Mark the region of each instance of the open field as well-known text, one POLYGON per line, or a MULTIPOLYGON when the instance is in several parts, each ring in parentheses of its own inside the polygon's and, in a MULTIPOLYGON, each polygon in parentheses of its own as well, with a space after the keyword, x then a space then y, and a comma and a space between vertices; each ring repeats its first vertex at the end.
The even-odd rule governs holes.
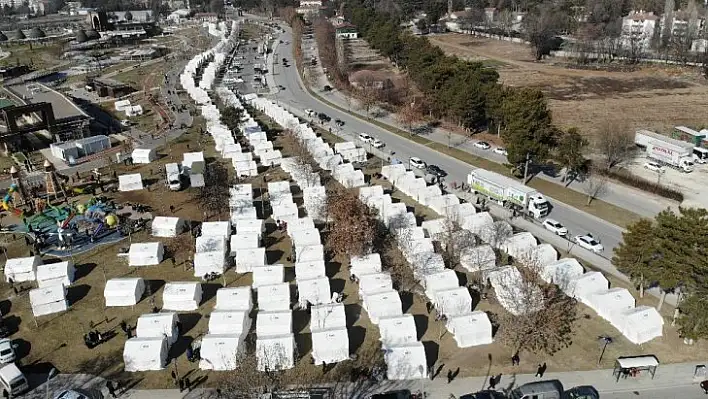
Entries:
POLYGON ((528 47, 521 44, 457 34, 446 34, 428 37, 431 43, 442 48, 446 53, 477 61, 491 60, 498 64, 492 66, 500 73, 500 81, 511 86, 537 87, 547 94, 555 123, 565 127, 574 126, 591 135, 600 121, 607 121, 627 124, 627 128, 644 128, 661 132, 679 124, 698 129, 706 125, 704 116, 708 109, 705 97, 708 93, 708 82, 694 69, 674 67, 642 66, 633 71, 617 72, 568 68, 564 60, 557 59, 535 62, 528 47))
POLYGON ((12 54, 6 58, 0 61, 0 65, 7 66, 20 64, 31 65, 36 69, 43 69, 55 66, 64 62, 60 57, 63 52, 63 47, 61 44, 51 43, 49 44, 39 44, 10 46, 4 47, 4 51, 8 51, 12 54))

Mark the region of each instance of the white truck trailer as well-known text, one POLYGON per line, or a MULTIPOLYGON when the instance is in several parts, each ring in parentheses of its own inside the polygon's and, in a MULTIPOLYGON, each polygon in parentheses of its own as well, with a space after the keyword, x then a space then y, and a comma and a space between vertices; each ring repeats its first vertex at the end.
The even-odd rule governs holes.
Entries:
POLYGON ((549 214, 550 210, 550 205, 543 195, 536 190, 508 177, 489 171, 482 169, 474 169, 467 175, 467 182, 472 192, 483 195, 505 207, 521 208, 522 211, 527 212, 537 219, 543 218, 549 214))
POLYGON ((645 149, 647 157, 660 163, 671 167, 683 172, 688 173, 693 172, 694 162, 694 145, 690 143, 677 140, 646 130, 638 130, 635 134, 635 144, 645 149))
POLYGON ((175 163, 168 163, 165 165, 166 173, 166 183, 171 191, 179 191, 181 188, 181 174, 179 164, 175 163))

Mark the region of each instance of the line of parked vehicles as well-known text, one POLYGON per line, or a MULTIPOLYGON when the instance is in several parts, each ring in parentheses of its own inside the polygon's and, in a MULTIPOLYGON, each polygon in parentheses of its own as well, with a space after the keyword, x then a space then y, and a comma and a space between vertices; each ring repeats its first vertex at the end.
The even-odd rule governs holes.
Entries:
MULTIPOLYGON (((520 386, 512 390, 508 396, 503 392, 490 389, 460 396, 459 399, 599 399, 599 394, 595 388, 591 386, 577 386, 565 391, 562 383, 558 380, 549 380, 528 383, 520 386)), ((412 393, 407 390, 396 390, 369 396, 369 399, 410 399, 423 398, 424 395, 417 393, 412 393)))

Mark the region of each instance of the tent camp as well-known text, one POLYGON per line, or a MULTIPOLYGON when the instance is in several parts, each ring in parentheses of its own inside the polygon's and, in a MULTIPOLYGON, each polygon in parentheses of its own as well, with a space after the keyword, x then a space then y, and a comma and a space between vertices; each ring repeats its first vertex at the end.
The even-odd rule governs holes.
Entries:
POLYGON ((248 311, 230 311, 216 310, 209 315, 208 332, 210 334, 227 334, 244 335, 248 333, 251 325, 251 321, 248 311))
POLYGON ((355 256, 351 258, 350 263, 350 275, 359 277, 370 274, 380 273, 382 269, 381 259, 379 253, 372 253, 367 255, 361 256, 355 256))
POLYGON ((295 343, 293 333, 280 336, 274 336, 258 337, 256 343, 257 369, 261 371, 271 370, 270 371, 291 369, 294 365, 294 357, 295 343))
POLYGON ((391 290, 364 296, 363 299, 363 307, 368 313, 372 323, 377 324, 381 317, 400 316, 402 313, 402 303, 398 292, 394 290, 391 290))
POLYGON ((177 217, 156 216, 153 220, 151 224, 151 234, 156 237, 174 237, 182 233, 185 230, 186 224, 185 222, 177 217))
POLYGON ((202 298, 202 289, 201 284, 195 282, 168 282, 165 286, 163 292, 163 309, 167 310, 182 311, 192 311, 198 309, 200 303, 202 298))
POLYGON ((564 258, 546 265, 542 271, 541 276, 546 282, 556 284, 563 292, 568 292, 568 287, 571 281, 581 276, 584 272, 583 266, 574 258, 564 258))
POLYGON ((167 340, 162 336, 158 337, 144 338, 137 337, 126 340, 124 348, 123 357, 126 372, 153 371, 163 370, 167 362, 168 350, 168 345, 167 340))
POLYGON ((145 281, 141 278, 114 278, 107 281, 104 290, 104 296, 107 307, 124 306, 132 306, 140 302, 145 290, 145 281))
POLYGON ((326 276, 326 271, 325 264, 323 260, 319 261, 299 262, 295 262, 295 275, 297 280, 305 280, 317 278, 326 276))
POLYGON ((327 277, 321 277, 307 280, 297 279, 298 303, 301 308, 306 308, 308 304, 317 305, 328 303, 331 299, 330 282, 327 277))
POLYGON ((252 308, 252 302, 251 289, 248 285, 243 287, 237 287, 221 288, 216 291, 216 301, 215 310, 231 310, 250 311, 252 308))
POLYGON ((621 326, 622 324, 623 313, 627 311, 635 308, 635 299, 627 289, 623 288, 610 288, 609 290, 592 293, 590 296, 588 305, 597 312, 598 315, 606 320, 616 327, 621 326))
POLYGON ((469 313, 472 309, 472 299, 468 290, 467 287, 458 287, 456 288, 432 292, 432 296, 430 297, 434 305, 438 310, 438 312, 448 317, 469 313))
POLYGON ((256 317, 256 333, 257 337, 276 336, 293 333, 293 317, 292 312, 288 310, 289 311, 259 311, 256 317))
POLYGON ((329 304, 315 305, 310 308, 311 309, 310 330, 313 331, 333 329, 342 328, 346 327, 346 317, 344 303, 327 303, 329 304))
POLYGON ((231 237, 231 225, 229 221, 219 221, 215 222, 203 222, 201 225, 201 236, 211 236, 222 237, 227 240, 231 237))
POLYGON ((142 178, 140 172, 135 174, 131 174, 123 175, 118 176, 119 182, 119 191, 123 192, 134 191, 143 189, 143 185, 142 178))
POLYGON ((223 252, 198 252, 194 254, 193 267, 195 277, 201 277, 213 273, 220 275, 224 274, 226 267, 226 260, 223 252))
POLYGON ((267 286, 262 286, 257 290, 258 306, 259 310, 274 311, 286 311, 290 309, 290 284, 285 282, 267 286))
POLYGON ((201 338, 199 368, 203 370, 212 370, 223 371, 234 370, 237 368, 239 355, 243 348, 243 336, 232 334, 214 334, 210 333, 201 338))
POLYGON ((474 346, 490 344, 493 342, 492 333, 492 325, 486 313, 482 311, 474 311, 474 312, 448 317, 446 324, 447 329, 453 334, 458 347, 465 348, 474 346))
POLYGON ((66 287, 60 284, 41 288, 33 289, 29 292, 30 303, 35 317, 66 311, 68 308, 68 303, 66 297, 66 287))
POLYGON ((133 163, 138 164, 148 164, 152 162, 157 159, 156 153, 155 149, 137 148, 132 151, 131 156, 133 163))
POLYGON ((463 248, 460 254, 460 265, 468 271, 473 272, 484 271, 494 269, 496 266, 496 255, 493 248, 489 245, 478 245, 480 246, 463 248))
POLYGON ((609 287, 609 281, 599 272, 588 272, 574 279, 570 280, 566 293, 567 294, 572 297, 587 305, 591 304, 591 297, 593 293, 607 291, 609 287))
POLYGON ((640 306, 624 312, 620 318, 623 322, 619 330, 628 340, 637 345, 642 344, 663 335, 663 327, 664 321, 662 317, 654 307, 644 306, 640 306))
POLYGON ((69 261, 64 261, 64 262, 45 264, 37 266, 36 275, 37 283, 40 288, 53 285, 62 284, 65 286, 69 286, 74 281, 75 273, 73 262, 69 261))
POLYGON ((349 338, 347 328, 338 328, 334 329, 313 331, 311 334, 312 342, 312 356, 315 364, 332 364, 350 359, 349 348, 349 338))
POLYGON ((251 248, 249 249, 238 249, 234 258, 235 262, 235 269, 237 273, 246 273, 251 272, 254 268, 263 266, 267 264, 266 252, 266 248, 251 248))
POLYGON ((253 289, 257 289, 262 286, 266 286, 281 283, 284 281, 285 275, 284 265, 280 264, 275 264, 271 265, 254 266, 252 269, 253 275, 253 281, 252 285, 253 289))
POLYGON ((387 366, 387 379, 392 380, 406 380, 427 378, 427 361, 424 346, 420 341, 406 345, 386 348, 384 355, 384 359, 387 366))
POLYGON ((143 266, 158 265, 163 260, 164 252, 164 248, 162 242, 155 242, 151 243, 135 243, 131 244, 128 255, 129 262, 129 266, 143 266))
POLYGON ((419 341, 418 340, 417 335, 417 331, 413 315, 409 314, 404 314, 399 316, 385 317, 380 318, 378 326, 380 333, 380 339, 384 349, 388 347, 405 345, 419 341))
POLYGON ((171 312, 167 312, 163 313, 152 313, 139 316, 136 326, 136 337, 141 338, 161 338, 166 336, 167 340, 167 345, 170 346, 178 339, 178 330, 177 325, 178 321, 178 317, 177 313, 171 312))
POLYGON ((368 274, 359 277, 359 294, 361 297, 381 292, 386 292, 393 289, 393 282, 390 274, 386 273, 378 273, 374 274, 368 274))
POLYGON ((6 282, 11 279, 15 282, 35 281, 36 277, 37 267, 43 264, 42 260, 40 256, 34 256, 30 257, 17 258, 7 259, 4 270, 6 282))

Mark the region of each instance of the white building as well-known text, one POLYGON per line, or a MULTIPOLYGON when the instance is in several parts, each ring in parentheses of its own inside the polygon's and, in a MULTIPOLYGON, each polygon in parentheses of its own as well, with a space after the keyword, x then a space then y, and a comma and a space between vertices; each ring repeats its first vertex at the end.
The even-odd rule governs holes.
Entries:
POLYGON ((630 13, 622 19, 622 42, 625 47, 631 47, 635 43, 645 49, 650 47, 651 41, 659 24, 659 17, 652 12, 645 12, 641 10, 639 11, 630 11, 630 13))

